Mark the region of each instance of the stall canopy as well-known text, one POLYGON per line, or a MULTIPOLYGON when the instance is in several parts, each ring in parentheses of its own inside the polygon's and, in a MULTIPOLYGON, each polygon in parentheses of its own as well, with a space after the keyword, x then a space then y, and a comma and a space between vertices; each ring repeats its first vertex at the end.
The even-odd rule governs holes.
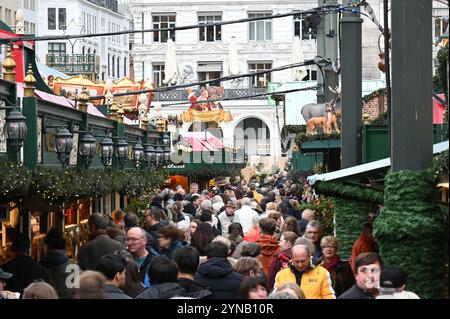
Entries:
POLYGON ((224 148, 224 146, 220 139, 215 136, 209 132, 188 132, 183 135, 184 138, 188 138, 189 143, 192 147, 192 151, 218 151, 224 148))
POLYGON ((47 66, 41 63, 37 62, 36 63, 40 75, 46 79, 47 79, 49 75, 51 75, 55 78, 59 77, 60 78, 65 79, 69 78, 69 76, 53 68, 47 66))
MULTIPOLYGON (((307 179, 309 184, 312 185, 319 181, 332 181, 347 180, 359 177, 368 175, 375 174, 382 171, 387 171, 391 165, 391 158, 386 158, 381 160, 380 160, 336 171, 323 174, 316 174, 308 177, 307 179)), ((449 149, 449 141, 445 141, 433 145, 433 154, 437 154, 445 151, 449 149)))

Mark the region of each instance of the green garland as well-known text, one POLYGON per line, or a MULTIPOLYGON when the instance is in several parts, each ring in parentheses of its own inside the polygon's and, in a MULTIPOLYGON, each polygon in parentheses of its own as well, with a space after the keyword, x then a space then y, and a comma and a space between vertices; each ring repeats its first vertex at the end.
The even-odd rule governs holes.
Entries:
POLYGON ((12 201, 19 197, 18 194, 26 193, 30 182, 31 175, 29 171, 22 163, 18 163, 6 162, 0 161, 0 198, 4 199, 5 202, 12 201))
POLYGON ((189 169, 191 168, 183 169, 171 169, 167 172, 171 175, 180 175, 198 178, 207 178, 212 179, 221 176, 235 176, 241 174, 241 166, 234 165, 230 165, 230 167, 226 169, 225 168, 221 169, 207 168, 208 169, 201 168, 203 169, 189 169))
POLYGON ((363 99, 363 103, 366 103, 372 100, 372 99, 381 95, 385 95, 386 93, 386 88, 381 88, 379 89, 374 91, 367 95, 363 96, 362 101, 363 99))
POLYGON ((320 222, 322 227, 324 236, 333 235, 334 233, 334 217, 335 211, 332 199, 324 196, 320 196, 319 198, 312 203, 301 203, 295 208, 301 212, 308 208, 314 211, 314 219, 320 222))
POLYGON ((313 185, 317 193, 338 197, 342 197, 353 200, 374 203, 383 203, 383 192, 356 186, 351 186, 345 185, 341 183, 335 182, 320 182, 313 185))
POLYGON ((358 238, 362 232, 364 223, 368 222, 368 214, 371 208, 369 203, 365 202, 348 200, 340 198, 333 198, 333 203, 336 213, 335 222, 336 236, 339 240, 339 254, 341 258, 348 259, 351 257, 353 244, 358 238))
POLYGON ((303 143, 321 140, 331 140, 338 139, 341 137, 341 133, 336 133, 338 132, 333 131, 329 134, 320 133, 316 134, 307 134, 306 131, 306 125, 305 127, 305 132, 297 133, 296 137, 295 138, 295 144, 300 148, 303 143))
POLYGON ((162 185, 168 172, 161 170, 126 170, 122 171, 101 169, 81 170, 70 168, 65 170, 40 167, 32 171, 20 164, 5 162, 0 162, 0 175, 1 201, 5 202, 23 198, 32 198, 45 201, 51 205, 56 203, 69 202, 77 198, 94 197, 100 197, 109 193, 118 192, 122 194, 135 197, 150 191, 156 187, 162 185))
POLYGON ((409 275, 407 290, 415 291, 421 298, 442 298, 445 294, 445 277, 448 272, 448 210, 442 210, 437 204, 436 180, 432 168, 421 171, 407 171, 391 172, 387 175, 385 183, 385 205, 375 223, 375 235, 380 245, 380 253, 386 265, 397 265, 403 268, 409 275))

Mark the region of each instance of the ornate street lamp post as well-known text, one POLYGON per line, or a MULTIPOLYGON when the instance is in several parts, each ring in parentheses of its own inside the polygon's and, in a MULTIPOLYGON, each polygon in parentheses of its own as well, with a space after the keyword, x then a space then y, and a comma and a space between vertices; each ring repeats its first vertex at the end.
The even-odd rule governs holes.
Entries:
POLYGON ((114 153, 113 143, 112 139, 108 136, 105 136, 100 143, 100 157, 103 165, 106 167, 111 165, 112 158, 114 153))
POLYGON ((126 163, 127 159, 128 147, 128 143, 122 138, 120 138, 116 144, 116 151, 115 149, 117 159, 119 163, 120 169, 123 169, 126 163))
POLYGON ((79 148, 79 153, 82 158, 83 164, 86 169, 89 167, 96 152, 96 140, 92 135, 90 132, 86 132, 80 141, 79 148))
POLYGON ((55 136, 54 147, 55 150, 58 158, 61 163, 63 168, 65 168, 69 163, 70 155, 72 148, 73 144, 72 135, 67 128, 63 127, 59 127, 55 136))
POLYGON ((151 166, 155 161, 155 152, 154 148, 150 145, 149 145, 145 148, 144 159, 145 164, 146 162, 146 167, 148 168, 152 167, 151 166))
POLYGON ((137 169, 140 165, 140 163, 144 158, 144 149, 141 143, 140 138, 133 148, 133 160, 135 161, 135 165, 137 169))
POLYGON ((5 122, 3 130, 9 146, 13 151, 16 154, 22 146, 24 140, 27 133, 27 126, 25 122, 26 118, 18 109, 12 109, 5 118, 5 122))

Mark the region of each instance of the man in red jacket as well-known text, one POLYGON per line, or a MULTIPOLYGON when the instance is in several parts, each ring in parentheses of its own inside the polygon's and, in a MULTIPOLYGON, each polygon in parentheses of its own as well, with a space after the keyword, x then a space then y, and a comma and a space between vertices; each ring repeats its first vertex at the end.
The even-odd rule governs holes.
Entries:
POLYGON ((370 252, 378 252, 378 246, 372 234, 373 230, 372 223, 365 223, 364 225, 362 234, 360 236, 355 242, 352 248, 352 254, 349 261, 353 272, 355 273, 355 261, 358 256, 363 253, 370 252))
POLYGON ((274 235, 276 227, 276 221, 270 218, 263 218, 259 221, 259 225, 261 233, 260 237, 255 241, 260 245, 261 249, 261 253, 259 259, 262 265, 264 273, 267 279, 269 276, 269 270, 274 256, 278 255, 280 251, 278 241, 274 235))

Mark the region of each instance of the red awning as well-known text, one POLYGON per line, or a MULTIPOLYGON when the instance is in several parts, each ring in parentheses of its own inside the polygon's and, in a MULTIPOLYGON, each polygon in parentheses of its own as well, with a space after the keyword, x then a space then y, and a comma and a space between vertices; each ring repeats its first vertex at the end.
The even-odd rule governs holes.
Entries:
MULTIPOLYGON (((440 102, 439 101, 439 100, 434 97, 433 98, 433 124, 443 124, 444 122, 443 116, 445 111, 445 105, 440 102)), ((445 94, 437 94, 437 96, 443 100, 445 100, 445 94)))

